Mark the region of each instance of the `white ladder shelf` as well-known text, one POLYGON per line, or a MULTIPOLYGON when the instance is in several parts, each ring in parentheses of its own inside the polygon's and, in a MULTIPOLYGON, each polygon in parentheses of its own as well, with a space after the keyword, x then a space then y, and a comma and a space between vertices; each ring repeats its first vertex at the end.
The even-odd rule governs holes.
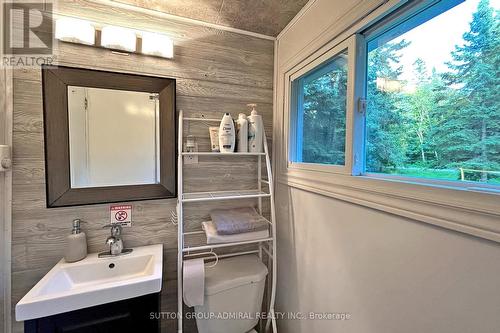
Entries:
POLYGON ((183 118, 183 110, 179 111, 178 146, 178 201, 177 205, 178 241, 178 332, 183 333, 183 268, 184 256, 188 254, 220 248, 231 247, 253 244, 258 245, 258 250, 252 251, 247 250, 228 254, 218 255, 219 258, 255 253, 258 253, 261 258, 265 254, 268 258, 268 269, 271 274, 271 278, 267 280, 268 295, 268 312, 264 331, 268 333, 271 326, 273 333, 277 333, 277 329, 274 308, 276 289, 276 271, 277 267, 276 256, 276 234, 273 177, 272 177, 270 157, 265 132, 263 139, 264 152, 258 153, 183 152, 183 136, 184 122, 192 121, 215 122, 220 122, 220 119, 198 118, 183 118), (184 232, 184 203, 223 200, 233 200, 254 199, 258 199, 258 210, 262 215, 262 199, 270 199, 270 220, 265 219, 270 225, 271 235, 267 238, 229 243, 213 244, 207 244, 192 246, 186 245, 185 236, 205 234, 203 231, 184 232), (183 182, 183 172, 184 162, 182 158, 187 155, 210 156, 233 158, 240 156, 257 156, 258 170, 256 190, 245 190, 184 193, 183 182), (265 157, 267 180, 262 179, 262 157, 265 157), (263 186, 264 184, 268 191, 264 191, 263 186))

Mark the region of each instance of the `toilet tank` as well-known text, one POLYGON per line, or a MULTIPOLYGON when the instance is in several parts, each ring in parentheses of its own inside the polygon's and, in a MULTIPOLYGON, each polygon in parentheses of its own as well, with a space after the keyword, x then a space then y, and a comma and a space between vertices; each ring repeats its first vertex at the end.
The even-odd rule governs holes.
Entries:
POLYGON ((265 281, 268 272, 267 268, 256 255, 244 255, 220 260, 215 267, 206 267, 205 276, 205 297, 203 306, 195 306, 195 314, 199 333, 247 333, 257 324, 259 319, 257 315, 261 310, 265 281))

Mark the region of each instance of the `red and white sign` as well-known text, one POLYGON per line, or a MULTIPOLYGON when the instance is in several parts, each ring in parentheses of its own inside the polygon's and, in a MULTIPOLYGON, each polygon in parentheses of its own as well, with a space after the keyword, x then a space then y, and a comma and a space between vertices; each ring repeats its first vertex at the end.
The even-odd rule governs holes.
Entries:
POLYGON ((119 224, 123 226, 127 226, 127 227, 131 226, 132 218, 132 205, 111 205, 110 208, 110 220, 111 224, 119 224))

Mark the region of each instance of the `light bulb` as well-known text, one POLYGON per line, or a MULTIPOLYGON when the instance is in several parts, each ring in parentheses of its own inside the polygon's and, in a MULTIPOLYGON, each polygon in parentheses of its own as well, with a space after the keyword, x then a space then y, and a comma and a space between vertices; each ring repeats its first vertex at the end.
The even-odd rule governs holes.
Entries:
POLYGON ((56 20, 55 34, 55 38, 62 41, 90 45, 95 45, 95 29, 93 25, 89 22, 83 20, 71 18, 61 18, 56 20))
POLYGON ((167 58, 173 58, 173 42, 171 38, 166 35, 155 33, 145 32, 142 36, 142 54, 157 56, 167 58))
POLYGON ((134 31, 124 28, 113 26, 104 26, 101 31, 101 46, 107 48, 123 51, 130 52, 136 52, 136 34, 134 31))

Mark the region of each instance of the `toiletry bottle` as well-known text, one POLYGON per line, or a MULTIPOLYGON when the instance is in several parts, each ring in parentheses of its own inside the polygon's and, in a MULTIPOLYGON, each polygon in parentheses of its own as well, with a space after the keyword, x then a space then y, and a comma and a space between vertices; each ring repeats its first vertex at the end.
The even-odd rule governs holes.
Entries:
POLYGON ((80 226, 81 220, 75 219, 73 222, 73 227, 72 232, 67 238, 67 248, 65 254, 65 260, 70 263, 78 261, 84 259, 87 255, 87 244, 85 232, 81 232, 80 226))
POLYGON ((235 144, 235 129, 233 119, 229 113, 225 113, 221 121, 219 129, 219 148, 221 153, 229 153, 234 152, 235 144))
POLYGON ((237 121, 236 122, 236 146, 237 152, 248 152, 248 122, 246 118, 246 114, 240 113, 237 121))
POLYGON ((197 146, 196 139, 194 135, 188 135, 186 140, 185 149, 186 152, 197 152, 197 146))
POLYGON ((211 126, 213 127, 209 127, 209 132, 211 143, 211 148, 212 152, 220 152, 219 143, 219 127, 211 126))
POLYGON ((248 104, 249 107, 252 107, 251 116, 247 117, 248 121, 248 151, 256 153, 262 152, 263 136, 263 126, 262 117, 256 113, 258 112, 254 109, 258 104, 248 104))

